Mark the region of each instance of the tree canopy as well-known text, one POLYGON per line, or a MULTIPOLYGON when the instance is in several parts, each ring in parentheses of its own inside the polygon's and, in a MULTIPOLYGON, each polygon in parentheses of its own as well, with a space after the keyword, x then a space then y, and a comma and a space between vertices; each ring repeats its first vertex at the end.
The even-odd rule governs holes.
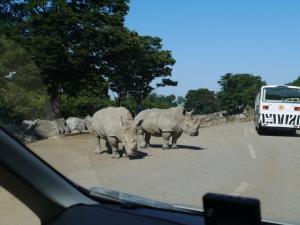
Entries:
POLYGON ((194 110, 195 115, 196 114, 206 114, 216 112, 218 109, 218 105, 216 96, 214 92, 209 90, 205 88, 200 88, 202 89, 194 90, 189 90, 186 96, 185 107, 188 110, 194 110))
POLYGON ((45 93, 40 76, 38 67, 35 64, 31 58, 24 49, 19 46, 13 41, 9 40, 3 36, 0 36, 0 119, 3 122, 19 121, 23 118, 31 119, 42 116, 43 112, 45 99, 44 97, 45 93))
POLYGON ((0 1, 0 31, 9 38, 14 40, 27 51, 37 67, 44 83, 50 104, 50 108, 53 112, 53 117, 58 117, 62 107, 64 107, 64 115, 66 108, 60 104, 62 99, 67 104, 67 100, 82 103, 83 99, 92 98, 90 103, 108 98, 108 87, 119 96, 118 106, 121 104, 122 98, 130 96, 134 99, 139 109, 143 101, 154 88, 150 85, 157 77, 162 79, 156 85, 161 87, 173 85, 177 85, 177 82, 171 80, 171 67, 175 62, 171 55, 171 51, 162 49, 162 41, 159 37, 142 36, 124 26, 124 18, 129 8, 128 0, 85 1, 65 0, 48 0, 10 1, 0 1))
POLYGON ((300 76, 295 79, 295 80, 288 84, 288 85, 299 86, 300 88, 300 76))
POLYGON ((255 96, 261 86, 266 84, 265 83, 260 76, 256 76, 252 74, 233 74, 229 73, 222 76, 218 82, 221 88, 220 92, 218 94, 218 98, 223 109, 227 110, 229 114, 242 112, 246 106, 253 106, 254 104, 255 96))
POLYGON ((113 47, 108 49, 108 53, 106 58, 108 74, 109 74, 108 79, 110 89, 118 94, 119 105, 121 100, 125 95, 129 95, 133 97, 138 107, 141 107, 143 98, 144 100, 153 89, 151 82, 157 78, 163 77, 162 81, 156 85, 161 86, 176 86, 177 82, 173 81, 165 77, 171 77, 171 67, 176 61, 172 58, 170 50, 163 50, 162 47, 161 39, 157 37, 143 36, 138 35, 138 33, 126 30, 119 30, 116 37, 116 45, 113 47))
POLYGON ((102 94, 104 80, 102 68, 104 62, 103 58, 107 48, 110 44, 110 37, 112 36, 114 27, 122 27, 125 16, 128 10, 128 0, 122 0, 93 1, 57 0, 45 1, 43 0, 35 1, 2 1, 0 5, 0 14, 2 22, 2 27, 9 27, 8 35, 20 43, 31 55, 39 69, 52 103, 52 108, 56 114, 59 114, 59 95, 64 94, 71 96, 77 96, 79 87, 89 86, 90 84, 102 94))

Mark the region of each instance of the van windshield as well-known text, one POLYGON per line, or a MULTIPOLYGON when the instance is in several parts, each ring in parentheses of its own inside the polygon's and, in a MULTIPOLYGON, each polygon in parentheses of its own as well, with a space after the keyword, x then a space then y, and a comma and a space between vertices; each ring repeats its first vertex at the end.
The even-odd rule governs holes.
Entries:
POLYGON ((291 88, 287 87, 283 86, 285 87, 270 87, 264 88, 264 94, 263 101, 266 102, 275 102, 300 103, 300 89, 296 88, 291 88))

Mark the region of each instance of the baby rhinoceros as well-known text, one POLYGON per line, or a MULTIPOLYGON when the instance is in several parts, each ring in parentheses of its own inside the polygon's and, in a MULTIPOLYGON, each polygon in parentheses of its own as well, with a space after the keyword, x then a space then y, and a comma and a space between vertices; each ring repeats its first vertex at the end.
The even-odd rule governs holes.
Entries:
POLYGON ((122 155, 122 151, 119 151, 118 146, 119 143, 122 143, 126 154, 129 158, 137 155, 137 125, 133 119, 132 115, 126 108, 122 107, 107 107, 109 108, 102 109, 98 111, 93 115, 91 123, 92 128, 96 134, 96 147, 95 154, 101 154, 100 145, 100 140, 102 139, 106 141, 106 146, 110 154, 113 154, 113 158, 120 158, 122 155))

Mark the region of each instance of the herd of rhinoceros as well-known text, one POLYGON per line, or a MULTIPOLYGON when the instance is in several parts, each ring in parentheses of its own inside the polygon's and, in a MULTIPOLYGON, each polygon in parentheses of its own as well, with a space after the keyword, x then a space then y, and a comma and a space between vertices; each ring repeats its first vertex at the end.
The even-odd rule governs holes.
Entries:
POLYGON ((125 107, 107 107, 109 108, 102 109, 96 112, 91 119, 91 126, 96 135, 96 148, 95 153, 97 154, 101 153, 100 140, 105 140, 108 153, 112 154, 113 158, 118 158, 122 156, 123 150, 118 150, 119 143, 121 143, 124 149, 126 155, 130 158, 136 156, 138 147, 145 148, 150 145, 150 140, 151 136, 162 137, 163 139, 163 144, 162 149, 177 148, 176 142, 183 132, 191 136, 197 136, 200 125, 200 121, 192 118, 192 112, 185 111, 182 107, 178 107, 166 109, 148 109, 141 112, 133 118, 130 112, 125 107), (171 138, 171 146, 169 144, 171 138))

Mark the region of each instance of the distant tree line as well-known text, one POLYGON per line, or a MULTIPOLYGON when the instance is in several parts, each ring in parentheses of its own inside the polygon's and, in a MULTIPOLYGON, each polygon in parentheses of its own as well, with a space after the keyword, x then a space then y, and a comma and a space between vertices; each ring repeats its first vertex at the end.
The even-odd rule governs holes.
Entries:
POLYGON ((203 88, 196 90, 189 90, 186 96, 185 107, 188 109, 194 109, 195 113, 200 114, 204 114, 211 113, 222 110, 226 110, 228 114, 235 114, 243 112, 247 108, 252 108, 254 104, 255 97, 257 93, 261 86, 266 84, 260 76, 256 76, 251 74, 234 74, 228 73, 222 76, 221 76, 218 82, 220 86, 220 91, 218 92, 211 91, 205 88, 203 88))

